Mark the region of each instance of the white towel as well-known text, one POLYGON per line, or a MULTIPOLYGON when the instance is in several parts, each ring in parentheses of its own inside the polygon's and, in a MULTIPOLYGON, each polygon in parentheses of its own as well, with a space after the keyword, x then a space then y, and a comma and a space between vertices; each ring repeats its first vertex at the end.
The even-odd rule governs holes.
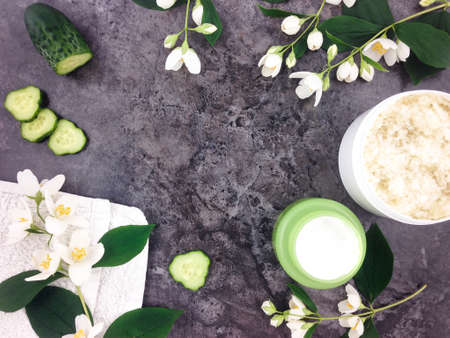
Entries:
MULTIPOLYGON (((131 261, 120 267, 95 269, 89 282, 82 286, 82 291, 93 315, 95 324, 102 322, 106 325, 103 334, 109 326, 117 317, 126 312, 141 307, 145 286, 148 251, 148 244, 141 253, 131 261)), ((31 262, 31 255, 35 249, 43 248, 46 244, 46 236, 29 236, 23 241, 14 245, 4 246, 8 230, 8 210, 19 206, 20 191, 18 184, 0 181, 0 282, 21 272, 35 269, 31 262)), ((143 225, 148 224, 143 213, 137 208, 111 203, 107 200, 90 198, 63 193, 59 195, 69 195, 77 199, 79 208, 78 213, 88 219, 91 225, 91 236, 96 240, 100 239, 104 233, 113 228, 123 225, 143 225)), ((32 338, 37 337, 32 328, 23 309, 12 313, 0 312, 0 338, 32 338)), ((75 291, 70 281, 66 279, 54 282, 54 285, 64 287, 70 290, 75 291)), ((34 201, 28 200, 30 208, 35 209, 34 201)), ((44 202, 41 206, 41 213, 45 216, 44 202)))

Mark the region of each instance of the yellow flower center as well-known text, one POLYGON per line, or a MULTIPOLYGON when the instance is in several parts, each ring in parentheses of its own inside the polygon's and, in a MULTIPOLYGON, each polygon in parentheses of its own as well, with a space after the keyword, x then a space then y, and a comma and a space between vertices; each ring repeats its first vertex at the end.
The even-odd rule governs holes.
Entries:
POLYGON ((359 323, 360 319, 358 318, 355 324, 351 329, 352 330, 356 330, 357 327, 359 323))
POLYGON ((381 55, 385 54, 387 51, 380 42, 377 42, 372 45, 372 50, 376 52, 381 55))
POLYGON ((83 248, 74 248, 72 252, 72 257, 74 261, 78 262, 82 260, 87 254, 86 255, 86 250, 83 248))
POLYGON ((21 223, 27 222, 29 220, 26 218, 20 217, 22 218, 19 218, 18 222, 21 223))
POLYGON ((52 261, 52 259, 49 255, 48 253, 46 256, 46 259, 41 262, 40 265, 44 270, 45 270, 49 269, 51 261, 52 261))
POLYGON ((349 303, 347 303, 347 307, 349 307, 351 309, 355 308, 349 303))
POLYGON ((81 338, 86 337, 84 330, 80 330, 75 333, 74 338, 81 338))
POLYGON ((59 204, 56 208, 56 213, 60 216, 66 215, 66 216, 70 214, 71 212, 71 208, 69 207, 65 207, 64 204, 59 204))

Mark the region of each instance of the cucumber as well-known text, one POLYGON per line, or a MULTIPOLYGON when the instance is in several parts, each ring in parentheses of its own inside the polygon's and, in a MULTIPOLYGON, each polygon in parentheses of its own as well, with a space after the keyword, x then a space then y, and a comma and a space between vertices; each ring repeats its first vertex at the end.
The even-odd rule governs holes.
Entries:
POLYGON ((29 122, 25 122, 21 123, 21 134, 24 139, 30 142, 39 142, 43 140, 53 133, 57 125, 57 121, 58 119, 54 112, 47 108, 39 110, 37 117, 33 121, 29 122))
POLYGON ((208 273, 210 262, 210 258, 202 251, 193 251, 178 255, 174 258, 169 267, 169 271, 174 280, 181 283, 186 288, 195 291, 204 286, 208 273))
POLYGON ((24 122, 30 121, 34 119, 38 113, 40 106, 42 98, 42 94, 39 88, 32 86, 27 86, 27 87, 9 92, 6 97, 4 103, 4 107, 12 114, 15 119, 19 121, 24 122))
POLYGON ((69 154, 74 154, 79 152, 86 146, 87 139, 82 129, 78 128, 74 123, 68 120, 62 119, 58 121, 55 131, 51 134, 48 144, 49 148, 52 150, 54 154, 59 156, 69 154))
POLYGON ((33 44, 40 53, 48 62, 57 74, 64 75, 69 73, 88 62, 93 55, 87 44, 81 35, 75 27, 63 13, 48 5, 41 3, 36 3, 27 7, 25 11, 25 24, 33 44))

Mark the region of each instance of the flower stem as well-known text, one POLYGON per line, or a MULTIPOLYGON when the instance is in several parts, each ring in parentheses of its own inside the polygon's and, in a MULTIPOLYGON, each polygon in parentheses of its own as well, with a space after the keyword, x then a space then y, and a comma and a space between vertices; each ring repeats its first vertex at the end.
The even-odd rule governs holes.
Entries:
POLYGON ((387 26, 374 35, 374 36, 360 47, 354 48, 350 54, 345 58, 333 65, 328 66, 325 70, 320 73, 322 74, 328 71, 328 72, 342 64, 347 61, 356 54, 360 52, 371 42, 389 30, 395 28, 395 26, 399 24, 436 10, 443 9, 450 7, 450 1, 446 1, 446 2, 440 5, 421 11, 399 20, 388 26, 387 26))
POLYGON ((45 221, 43 217, 41 216, 40 212, 39 208, 40 210, 40 205, 42 201, 42 199, 41 199, 37 201, 36 202, 36 213, 37 215, 44 224, 45 224, 45 221))
POLYGON ((185 25, 184 29, 185 35, 185 40, 187 43, 188 29, 188 22, 189 16, 190 4, 190 0, 187 0, 186 12, 185 17, 185 25))
POLYGON ((76 286, 76 290, 81 302, 84 312, 91 322, 92 326, 94 324, 86 305, 84 297, 79 286, 76 286))
POLYGON ((415 297, 427 288, 426 284, 419 289, 417 291, 401 300, 386 306, 378 308, 373 308, 369 311, 361 313, 350 314, 346 315, 326 317, 314 316, 308 316, 295 315, 291 314, 291 316, 299 316, 301 320, 301 318, 324 321, 322 320, 335 320, 339 319, 352 317, 356 316, 361 317, 369 317, 373 316, 377 313, 385 310, 399 305, 415 297))

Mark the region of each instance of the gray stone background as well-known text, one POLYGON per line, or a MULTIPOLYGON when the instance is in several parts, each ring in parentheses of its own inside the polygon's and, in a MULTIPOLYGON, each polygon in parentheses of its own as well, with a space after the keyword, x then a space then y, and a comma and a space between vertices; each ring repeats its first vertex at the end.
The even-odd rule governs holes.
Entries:
MULTIPOLYGON (((62 11, 80 28, 96 56, 89 64, 66 77, 56 75, 34 49, 23 24, 23 11, 32 0, 0 0, 0 95, 32 83, 48 93, 51 108, 64 117, 73 120, 86 131, 90 141, 86 150, 75 156, 55 157, 44 144, 28 143, 21 139, 18 124, 2 107, 0 114, 0 179, 14 181, 17 170, 30 168, 41 178, 63 173, 68 177, 64 191, 95 197, 101 197, 143 209, 149 221, 158 225, 151 238, 146 290, 143 305, 183 308, 186 312, 177 322, 169 337, 288 337, 288 328, 272 328, 260 308, 262 301, 270 298, 281 308, 287 307, 289 279, 277 262, 271 246, 271 234, 276 218, 289 203, 306 196, 319 196, 334 199, 347 205, 359 216, 365 226, 377 221, 389 240, 396 258, 393 280, 377 304, 386 304, 410 294, 425 282, 430 286, 419 298, 377 316, 376 325, 382 337, 448 337, 450 304, 449 223, 432 226, 409 226, 373 216, 357 206, 346 193, 339 178, 337 162, 338 146, 347 127, 358 115, 390 95, 415 88, 398 64, 389 74, 377 72, 371 85, 359 80, 351 84, 334 82, 317 109, 312 108, 313 100, 299 101, 294 93, 296 83, 285 69, 275 80, 262 78, 256 64, 269 45, 289 41, 279 30, 280 19, 267 19, 260 14, 255 0, 215 0, 224 25, 224 34, 213 50, 201 36, 191 34, 190 43, 199 53, 203 67, 201 75, 193 77, 184 69, 176 73, 163 70, 168 51, 161 46, 165 36, 180 30, 184 22, 184 7, 176 8, 168 13, 154 12, 137 6, 130 0, 45 0, 62 11), (191 249, 203 249, 213 260, 206 287, 194 293, 174 282, 168 273, 168 265, 175 255, 191 249)), ((325 291, 308 290, 323 314, 336 314, 336 303, 345 297, 344 288, 325 291)), ((323 52, 308 53, 294 69, 319 71, 326 60, 323 52)), ((450 91, 449 75, 447 71, 423 82, 417 87, 450 91)), ((397 19, 419 9, 416 0, 391 1, 397 19)), ((304 12, 314 12, 320 1, 304 0, 278 6, 304 12)), ((339 337, 344 331, 334 322, 321 325, 315 334, 319 337, 339 337)), ((324 16, 337 15, 340 8, 326 5, 324 16)))

